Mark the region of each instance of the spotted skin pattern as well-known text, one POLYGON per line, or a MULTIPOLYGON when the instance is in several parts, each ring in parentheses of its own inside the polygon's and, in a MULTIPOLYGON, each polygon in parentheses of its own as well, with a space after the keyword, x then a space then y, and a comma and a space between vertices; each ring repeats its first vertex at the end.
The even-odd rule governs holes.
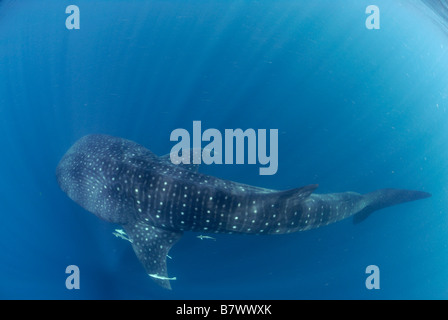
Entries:
POLYGON ((166 257, 171 247, 181 238, 183 231, 191 231, 205 233, 249 234, 281 234, 303 231, 327 225, 349 217, 359 213, 361 221, 372 212, 395 204, 425 198, 431 195, 424 192, 392 189, 384 189, 363 195, 352 192, 329 194, 312 194, 318 185, 311 185, 296 189, 283 191, 260 188, 220 179, 197 172, 197 166, 175 165, 170 162, 169 156, 159 157, 137 143, 125 139, 102 135, 89 135, 82 138, 72 146, 62 158, 56 170, 57 179, 60 187, 73 200, 81 206, 104 220, 122 225, 132 242, 133 249, 149 275, 160 285, 166 288, 171 288, 166 265, 166 257))

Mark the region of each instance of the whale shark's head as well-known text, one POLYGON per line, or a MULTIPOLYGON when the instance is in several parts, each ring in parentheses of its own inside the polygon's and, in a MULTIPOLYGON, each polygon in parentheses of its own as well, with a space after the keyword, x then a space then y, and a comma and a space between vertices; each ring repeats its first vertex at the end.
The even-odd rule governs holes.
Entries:
POLYGON ((68 150, 59 163, 56 169, 56 175, 59 186, 69 197, 85 209, 93 213, 102 219, 110 222, 123 224, 126 223, 126 212, 124 208, 128 208, 125 193, 119 182, 114 178, 119 172, 111 159, 111 145, 102 143, 106 141, 102 135, 89 135, 79 140, 68 150))

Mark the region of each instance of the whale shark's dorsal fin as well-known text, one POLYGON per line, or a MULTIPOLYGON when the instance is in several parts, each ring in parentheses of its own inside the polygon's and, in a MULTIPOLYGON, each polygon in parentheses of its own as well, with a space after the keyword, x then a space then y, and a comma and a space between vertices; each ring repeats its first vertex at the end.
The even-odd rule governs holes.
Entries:
POLYGON ((300 188, 292 189, 284 191, 280 191, 272 193, 273 194, 279 197, 279 200, 288 201, 293 203, 291 204, 296 204, 304 200, 310 196, 318 187, 317 183, 312 185, 308 185, 300 188))
POLYGON ((170 249, 182 236, 182 232, 176 232, 163 229, 152 226, 149 222, 143 221, 136 222, 134 221, 123 226, 127 234, 132 241, 133 248, 138 258, 144 267, 149 276, 158 284, 167 289, 171 289, 170 280, 174 280, 176 278, 170 278, 167 273, 166 258, 170 249))

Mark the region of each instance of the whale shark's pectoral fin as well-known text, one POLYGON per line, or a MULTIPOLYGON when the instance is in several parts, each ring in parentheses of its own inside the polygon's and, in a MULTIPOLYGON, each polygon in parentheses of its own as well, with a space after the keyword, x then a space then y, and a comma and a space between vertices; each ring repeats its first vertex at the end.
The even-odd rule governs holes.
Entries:
POLYGON ((132 242, 133 248, 138 258, 143 265, 148 274, 156 283, 165 288, 171 289, 170 280, 175 280, 175 278, 170 278, 167 273, 166 258, 170 249, 181 237, 182 233, 162 229, 153 226, 147 222, 141 221, 143 222, 134 222, 123 226, 132 242))

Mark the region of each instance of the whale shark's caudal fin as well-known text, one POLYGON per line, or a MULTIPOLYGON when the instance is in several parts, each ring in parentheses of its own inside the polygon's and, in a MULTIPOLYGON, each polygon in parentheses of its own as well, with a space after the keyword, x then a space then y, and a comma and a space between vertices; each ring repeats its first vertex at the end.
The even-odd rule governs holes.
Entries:
POLYGON ((403 203, 422 199, 430 197, 432 195, 426 192, 409 190, 393 189, 380 189, 367 194, 363 195, 363 200, 367 202, 366 207, 355 215, 353 221, 355 225, 365 220, 372 212, 388 207, 403 203))
POLYGON ((170 249, 182 236, 182 232, 177 232, 166 230, 152 226, 149 222, 140 221, 126 224, 123 227, 132 242, 133 249, 148 274, 156 283, 165 288, 171 289, 170 280, 176 280, 175 277, 170 278, 167 273, 166 258, 170 249))

